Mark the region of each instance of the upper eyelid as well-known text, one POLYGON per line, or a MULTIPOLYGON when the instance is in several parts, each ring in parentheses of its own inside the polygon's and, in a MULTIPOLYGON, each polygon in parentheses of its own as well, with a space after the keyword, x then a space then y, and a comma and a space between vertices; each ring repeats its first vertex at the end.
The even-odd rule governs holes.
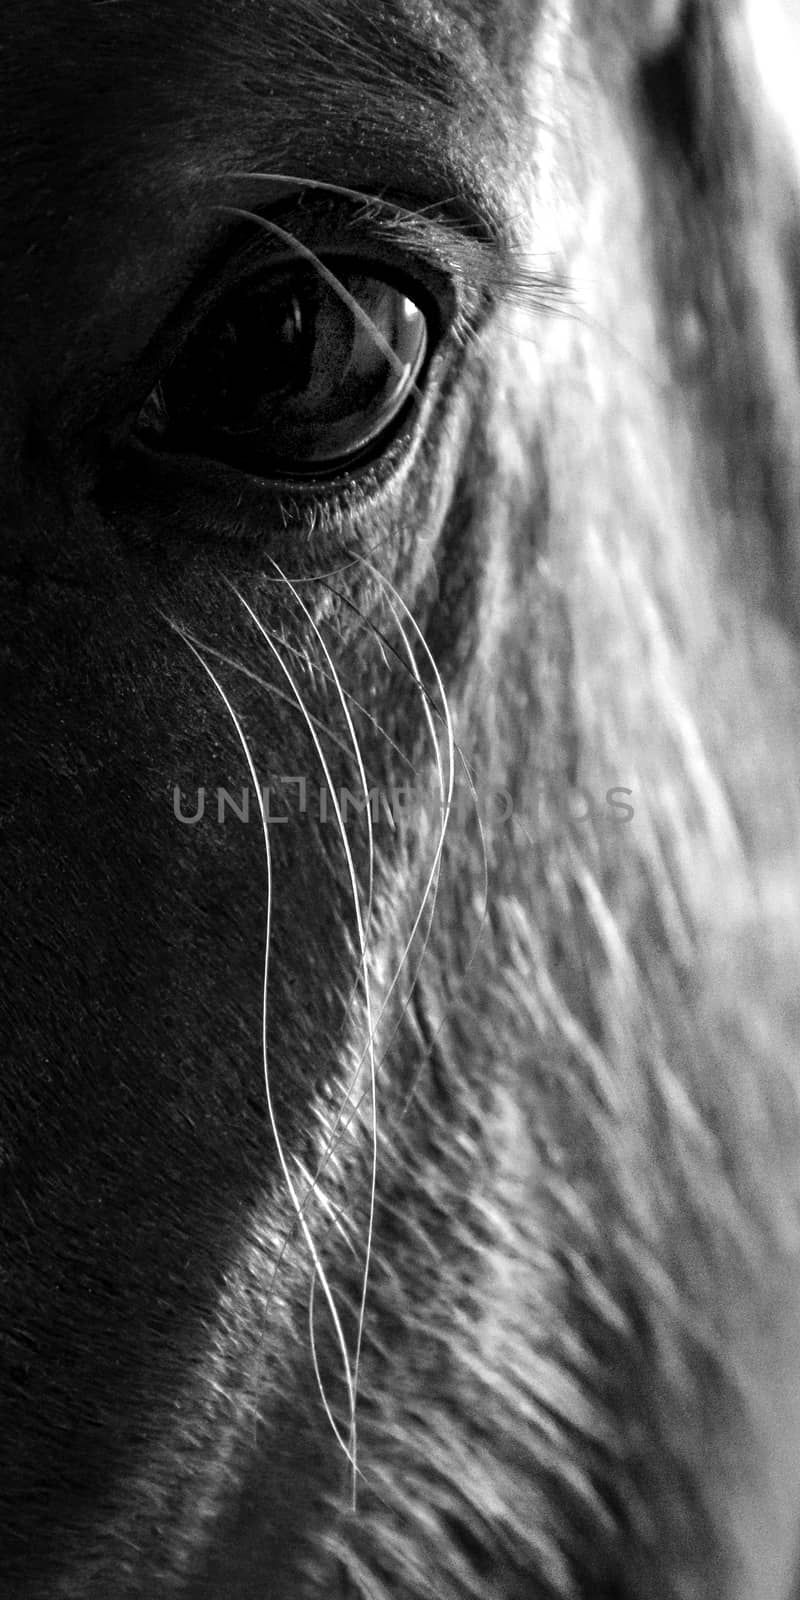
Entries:
POLYGON ((443 285, 446 280, 460 284, 463 276, 432 245, 436 229, 431 225, 419 230, 404 231, 392 220, 352 204, 333 204, 329 198, 322 206, 309 205, 304 194, 299 205, 256 209, 229 205, 216 208, 251 223, 253 231, 247 245, 231 253, 228 266, 223 276, 235 283, 237 274, 252 259, 262 270, 314 257, 361 259, 405 275, 412 281, 418 272, 424 280, 433 276, 443 285), (300 247, 294 254, 290 239, 300 247))
POLYGON ((416 253, 375 227, 373 217, 366 226, 364 214, 353 216, 351 206, 332 205, 328 199, 323 207, 313 205, 272 207, 262 218, 271 222, 276 212, 287 225, 285 232, 296 233, 304 252, 293 254, 287 245, 269 237, 267 230, 256 229, 260 216, 256 212, 246 241, 242 239, 243 218, 235 233, 219 236, 171 311, 155 331, 130 377, 142 403, 162 372, 201 327, 205 319, 231 295, 256 277, 297 267, 312 270, 305 250, 315 241, 314 255, 371 266, 378 277, 384 269, 437 312, 437 340, 450 326, 459 330, 468 320, 463 303, 463 286, 455 282, 429 254, 416 253))
POLYGON ((283 193, 259 210, 267 218, 281 207, 298 205, 290 226, 302 228, 303 209, 307 215, 309 198, 335 206, 349 228, 368 242, 422 262, 447 277, 475 302, 489 300, 496 304, 508 303, 539 312, 562 309, 573 301, 573 287, 555 261, 533 256, 515 241, 512 225, 476 202, 454 195, 420 203, 409 196, 387 193, 376 195, 321 180, 294 178, 287 174, 234 173, 227 175, 248 185, 243 204, 255 211, 264 185, 283 185, 283 193))
POLYGON ((267 218, 287 204, 297 203, 296 222, 301 223, 301 207, 307 215, 309 199, 318 203, 316 208, 334 207, 372 240, 419 257, 476 290, 483 288, 487 282, 508 278, 513 253, 503 239, 500 228, 473 206, 467 207, 454 196, 422 204, 387 193, 377 195, 321 180, 295 178, 287 174, 231 173, 229 179, 248 184, 247 196, 238 202, 250 211, 258 210, 267 218), (272 205, 258 205, 265 184, 285 186, 272 205))

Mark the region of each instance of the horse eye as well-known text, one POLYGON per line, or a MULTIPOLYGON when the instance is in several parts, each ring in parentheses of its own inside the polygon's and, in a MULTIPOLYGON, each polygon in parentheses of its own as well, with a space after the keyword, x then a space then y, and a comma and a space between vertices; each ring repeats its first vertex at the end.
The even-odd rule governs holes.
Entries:
POLYGON ((430 336, 425 313, 402 289, 359 268, 343 268, 338 262, 330 280, 310 266, 283 268, 227 295, 206 317, 152 391, 137 419, 137 434, 151 449, 205 457, 260 477, 315 477, 340 470, 384 447, 392 438, 413 394, 427 351, 430 336))

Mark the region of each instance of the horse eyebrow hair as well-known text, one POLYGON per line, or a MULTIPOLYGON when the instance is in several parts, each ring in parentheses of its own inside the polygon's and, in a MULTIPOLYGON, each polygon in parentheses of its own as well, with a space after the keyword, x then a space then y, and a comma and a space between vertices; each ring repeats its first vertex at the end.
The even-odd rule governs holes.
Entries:
POLYGON ((541 305, 561 303, 564 297, 564 283, 562 274, 547 268, 544 260, 534 269, 529 255, 514 244, 508 230, 489 223, 486 212, 470 207, 471 217, 457 197, 415 211, 403 209, 392 215, 374 219, 383 235, 412 249, 416 248, 442 268, 454 273, 475 291, 489 292, 499 300, 533 298, 541 305))
POLYGON ((465 265, 472 256, 497 266, 504 262, 509 248, 500 225, 489 216, 488 209, 471 193, 462 192, 448 194, 439 199, 429 199, 416 203, 407 196, 394 197, 390 190, 380 198, 380 209, 375 221, 390 234, 401 235, 411 244, 416 237, 422 246, 443 257, 453 256, 465 265))

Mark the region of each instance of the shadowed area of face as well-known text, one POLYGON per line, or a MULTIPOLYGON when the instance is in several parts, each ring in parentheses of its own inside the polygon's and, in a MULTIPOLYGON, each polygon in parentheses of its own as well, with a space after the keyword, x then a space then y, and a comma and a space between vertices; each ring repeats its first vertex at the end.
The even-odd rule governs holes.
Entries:
POLYGON ((706 6, 700 43, 665 6, 631 32, 621 8, 517 4, 120 4, 6 7, 0 88, 8 132, 0 162, 3 302, 7 310, 0 415, 0 594, 4 672, 2 1075, 0 1082, 0 1587, 23 1600, 388 1596, 786 1599, 795 1555, 797 1311, 797 669, 789 570, 792 468, 782 444, 793 392, 774 360, 786 322, 784 231, 774 208, 744 224, 760 164, 742 86, 750 69, 721 8, 706 6), (265 477, 153 439, 138 420, 172 363, 219 306, 309 254, 396 286, 425 311, 430 354, 392 432, 341 472, 265 477))
MULTIPOLYGON (((3 1581, 17 1593, 165 1594, 195 1567, 244 1460, 258 1447, 259 1565, 290 1593, 320 1510, 312 1500, 342 1477, 302 1333, 309 1267, 296 1240, 276 1270, 292 1215, 267 1118, 262 1057, 262 998, 268 879, 253 778, 236 727, 202 664, 170 622, 257 674, 228 667, 226 686, 264 785, 296 777, 289 824, 271 828, 269 1047, 275 1116, 294 1162, 318 1162, 314 1106, 335 1099, 352 1020, 359 926, 335 818, 317 821, 327 778, 303 705, 320 724, 331 783, 358 787, 358 774, 330 665, 303 605, 308 602, 350 690, 373 709, 359 729, 363 757, 390 790, 393 733, 412 776, 426 717, 384 585, 404 576, 409 600, 434 570, 415 534, 436 547, 471 420, 454 391, 465 357, 446 335, 426 412, 438 411, 420 471, 410 444, 388 478, 368 470, 336 500, 313 486, 282 492, 197 463, 154 462, 129 443, 135 420, 199 280, 206 295, 250 231, 222 205, 264 209, 313 178, 461 214, 439 231, 429 271, 460 283, 501 208, 496 179, 478 210, 488 153, 468 144, 459 127, 492 65, 468 19, 349 6, 42 6, 6 13, 4 216, 3 651, 5 657, 3 1216, 3 1581), (217 822, 216 791, 251 789, 251 825, 217 822), (203 825, 182 824, 172 804, 175 785, 210 796, 203 825), (231 583, 257 612, 279 653, 259 635, 231 583), (228 175, 288 172, 291 186, 228 175), (277 578, 279 569, 304 580, 296 594, 277 578)), ((355 224, 358 204, 320 194, 280 215, 310 247, 404 260, 384 211, 355 224)), ((364 825, 352 827, 358 888, 366 884, 368 843, 364 825)), ((208 652, 203 660, 224 681, 226 666, 208 652)))

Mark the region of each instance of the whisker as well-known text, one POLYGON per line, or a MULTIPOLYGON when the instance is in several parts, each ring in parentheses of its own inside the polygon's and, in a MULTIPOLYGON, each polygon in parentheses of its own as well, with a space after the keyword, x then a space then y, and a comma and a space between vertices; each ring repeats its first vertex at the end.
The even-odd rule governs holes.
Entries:
MULTIPOLYGON (((330 668, 330 674, 320 668, 320 676, 335 688, 344 714, 351 740, 350 759, 354 756, 365 801, 369 848, 367 915, 365 921, 365 950, 371 926, 373 911, 374 879, 374 841, 369 799, 369 788, 361 750, 346 701, 353 699, 344 688, 332 657, 318 625, 291 581, 286 578, 277 562, 270 557, 273 566, 280 575, 307 619, 322 649, 330 668)), ((306 664, 309 659, 289 645, 289 650, 306 664)), ((371 715, 362 707, 366 715, 371 715)))
MULTIPOLYGON (((354 1392, 358 1395, 358 1378, 374 1227, 378 1150, 377 1099, 371 993, 367 955, 367 947, 373 915, 374 877, 374 839, 370 805, 369 787, 360 748, 351 716, 334 661, 318 625, 296 589, 289 583, 289 589, 313 630, 328 663, 340 701, 353 746, 364 797, 369 850, 367 912, 362 941, 362 965, 369 1045, 372 1128, 371 1173, 367 1236, 356 1349, 353 1370, 354 1392)), ((280 575, 284 576, 277 562, 273 559, 272 564, 280 575)), ((355 1441, 353 1441, 353 1454, 355 1459, 355 1441)))
MULTIPOLYGON (((295 699, 233 657, 198 639, 186 630, 186 637, 222 663, 237 671, 295 709, 295 699)), ((327 1210, 331 1204, 318 1185, 326 1160, 336 1144, 335 1135, 341 1123, 341 1109, 318 1164, 316 1175, 312 1177, 302 1165, 298 1157, 293 1156, 296 1165, 303 1170, 307 1178, 308 1186, 298 1208, 298 1217, 315 1195, 327 1210)), ((368 709, 339 682, 339 690, 371 723, 386 741, 394 753, 415 777, 419 777, 418 769, 368 709)), ((266 1298, 268 1303, 285 1254, 294 1236, 294 1226, 285 1238, 270 1277, 266 1298)), ((348 759, 354 760, 352 750, 325 722, 309 713, 315 723, 337 746, 348 759)), ((298 649, 284 640, 282 648, 306 665, 307 660, 298 649)), ((334 679, 315 663, 314 670, 328 682, 333 683, 334 679)), ((360 1065, 345 1097, 346 1104, 360 1071, 360 1065)), ((363 1096, 356 1103, 355 1109, 360 1108, 363 1096)), ((351 1125, 349 1120, 344 1125, 345 1130, 351 1125)))
MULTIPOLYGON (((465 756, 460 746, 456 742, 455 749, 468 784, 479 838, 481 853, 481 867, 483 879, 481 905, 477 931, 469 955, 441 1017, 430 1038, 421 1062, 416 1072, 397 1120, 402 1121, 409 1112, 424 1065, 431 1055, 449 1014, 454 1007, 466 984, 467 979, 478 954, 488 920, 489 898, 489 868, 485 829, 481 818, 476 787, 465 756)), ((416 984, 427 947, 427 938, 412 984, 412 991, 416 984)), ((386 1046, 387 1053, 400 1026, 399 1020, 386 1046)))
MULTIPOLYGON (((336 578, 358 566, 361 559, 361 553, 354 553, 352 557, 334 568, 321 572, 290 574, 291 581, 296 585, 316 583, 327 579, 336 578)), ((378 551, 391 541, 395 535, 387 532, 369 548, 371 553, 378 551)), ((282 581, 263 572, 260 576, 260 582, 267 584, 279 585, 282 581)))
MULTIPOLYGON (((481 849, 482 895, 478 929, 465 965, 442 1017, 433 1034, 398 1120, 405 1117, 412 1101, 415 1087, 425 1062, 429 1057, 451 1011, 463 989, 477 956, 488 919, 489 885, 488 849, 475 786, 464 752, 458 742, 454 741, 453 747, 466 778, 472 801, 481 849)), ((411 676, 411 670, 390 640, 379 630, 373 620, 365 616, 350 598, 326 583, 331 593, 351 609, 362 626, 369 631, 378 635, 403 672, 411 676)), ((417 672, 415 680, 431 716, 441 716, 417 672)), ((378 1071, 382 1067, 402 1022, 402 1018, 397 1022, 378 1062, 378 1071)), ((394 980, 387 993, 378 1018, 379 1023, 399 977, 407 951, 407 946, 394 980)), ((427 946, 427 939, 410 988, 415 988, 427 946)), ((350 1124, 351 1117, 343 1125, 344 1132, 350 1124)), ((353 1109, 354 1116, 360 1104, 360 1100, 353 1109)), ((414 628, 419 628, 412 617, 414 628)), ((424 901, 419 916, 424 908, 424 901)))
MULTIPOLYGON (((436 668, 429 654, 441 691, 446 723, 449 734, 449 774, 447 787, 445 783, 440 752, 429 701, 413 653, 404 630, 395 612, 394 617, 405 644, 417 686, 422 692, 422 701, 432 740, 440 782, 440 807, 442 822, 436 851, 417 914, 394 975, 384 996, 375 1026, 379 1026, 401 975, 427 905, 433 884, 437 884, 445 835, 451 809, 454 780, 452 722, 446 697, 436 668)), ((346 1119, 344 1113, 352 1088, 359 1078, 367 1050, 360 1057, 344 1100, 321 1157, 318 1170, 322 1168, 330 1153, 342 1139, 363 1102, 364 1095, 359 1097, 346 1119)), ((431 917, 411 986, 412 993, 428 946, 435 908, 436 894, 434 889, 431 917)), ((382 1054, 379 1066, 383 1064, 400 1025, 398 1021, 382 1054)), ((356 608, 356 613, 366 626, 374 627, 356 608)))
MULTIPOLYGON (((378 718, 351 692, 322 668, 315 664, 315 670, 324 681, 338 688, 352 706, 362 714, 375 729, 397 757, 415 776, 419 776, 418 770, 408 756, 394 740, 378 718)), ((285 650, 299 660, 303 659, 302 652, 284 640, 285 650)), ((345 742, 341 741, 340 746, 352 759, 352 755, 345 742)), ((286 577, 286 583, 294 590, 296 580, 286 577)), ((384 665, 388 667, 385 655, 382 650, 384 665)), ((342 630, 337 630, 340 638, 343 638, 342 630)))
MULTIPOLYGON (((439 692, 447 736, 448 771, 446 787, 438 739, 429 700, 423 692, 421 700, 433 747, 440 788, 441 825, 433 861, 409 937, 402 952, 397 970, 384 1000, 381 1015, 399 979, 417 933, 429 896, 432 897, 430 920, 423 941, 423 947, 411 984, 411 993, 415 987, 428 946, 435 914, 439 875, 446 834, 451 814, 455 779, 455 743, 452 716, 443 683, 433 656, 415 619, 394 585, 365 558, 365 565, 389 591, 389 606, 407 653, 410 667, 419 690, 424 688, 414 652, 394 604, 395 599, 414 629, 433 672, 439 692)), ((396 1034, 396 1027, 387 1046, 387 1052, 396 1034)))
MULTIPOLYGON (((186 637, 196 644, 201 644, 207 654, 234 670, 295 710, 295 702, 290 695, 235 658, 203 641, 199 640, 187 630, 186 637)), ((325 722, 313 713, 309 713, 315 724, 349 760, 353 760, 352 752, 348 744, 325 722)), ((300 652, 285 644, 285 648, 299 658, 300 652)))
MULTIPOLYGON (((240 661, 203 641, 202 646, 208 654, 241 674, 295 710, 295 703, 291 696, 240 661)), ((395 755, 415 777, 419 776, 418 770, 408 756, 394 740, 378 718, 351 692, 342 685, 341 690, 351 705, 363 715, 380 735, 395 755)), ((310 712, 314 723, 350 761, 354 760, 352 749, 324 720, 310 712)), ((281 647, 305 666, 310 664, 301 651, 284 639, 281 647)), ((329 684, 334 685, 334 679, 315 662, 312 667, 316 674, 329 684)), ((187 635, 197 644, 202 643, 187 630, 187 635)))
MULTIPOLYGON (((268 1052, 268 995, 273 893, 272 860, 268 824, 261 787, 251 750, 241 722, 222 685, 184 629, 166 614, 164 619, 183 641, 205 671, 223 702, 239 739, 256 793, 261 821, 267 870, 267 901, 264 969, 262 993, 262 1057, 267 1111, 281 1172, 316 1273, 319 1277, 332 1319, 343 1362, 351 1416, 355 1415, 355 1395, 347 1348, 339 1316, 326 1273, 321 1262, 294 1185, 277 1123, 271 1089, 268 1052)), ((355 1471, 355 1460, 339 1432, 324 1390, 320 1380, 320 1394, 329 1423, 340 1445, 355 1471)))
POLYGON ((330 1228, 336 1232, 353 1258, 357 1259, 358 1253, 350 1233, 344 1223, 344 1207, 333 1202, 319 1186, 317 1180, 311 1173, 305 1162, 296 1154, 292 1158, 307 1186, 303 1201, 305 1206, 312 1190, 326 1216, 330 1224, 330 1228))
MULTIPOLYGON (((287 680, 301 714, 305 721, 314 744, 328 788, 343 846, 351 888, 364 976, 365 1000, 369 1012, 370 1002, 365 939, 360 897, 354 859, 329 766, 314 725, 290 670, 286 665, 269 633, 247 600, 233 585, 229 585, 250 617, 287 680)), ((353 1474, 353 1496, 355 1496, 357 1466, 356 1437, 356 1393, 354 1385, 350 1384, 349 1393, 351 1408, 351 1448, 346 1452, 351 1463, 353 1474)), ((374 1051, 371 1070, 374 1074, 374 1051)), ((348 1365, 348 1381, 351 1372, 348 1365)), ((302 1225, 306 1229, 305 1218, 302 1225)))
MULTIPOLYGON (((434 750, 440 782, 440 808, 444 815, 445 807, 445 786, 441 758, 428 697, 421 679, 406 636, 395 614, 395 621, 403 637, 413 669, 416 683, 422 692, 424 712, 428 723, 434 750)), ((399 968, 384 998, 375 1026, 379 1025, 400 975, 407 951, 414 939, 425 904, 430 885, 429 879, 422 906, 414 924, 411 935, 399 968)), ((354 605, 353 608, 360 622, 379 638, 397 654, 386 639, 354 605)), ((327 1158, 328 1154, 335 1146, 335 1138, 343 1112, 343 1108, 333 1127, 321 1159, 321 1163, 327 1158)), ((351 1086, 357 1081, 364 1058, 363 1054, 352 1078, 351 1086)), ((416 769, 409 760, 405 758, 415 773, 416 769)), ((451 772, 450 794, 452 795, 452 763, 451 772)), ((343 1124, 344 1131, 349 1125, 349 1120, 343 1124)), ((345 1105, 349 1097, 349 1090, 344 1102, 345 1105)), ((403 666, 402 658, 398 657, 399 663, 403 666)), ((356 1104, 356 1109, 361 1103, 361 1098, 356 1104)), ((403 667, 407 673, 411 670, 407 667, 403 667)), ((380 1061, 385 1060, 385 1051, 380 1061)), ((435 863, 432 873, 436 871, 435 863)), ((330 590, 337 595, 338 591, 330 590)), ((347 597, 338 596, 343 599, 347 597)))

